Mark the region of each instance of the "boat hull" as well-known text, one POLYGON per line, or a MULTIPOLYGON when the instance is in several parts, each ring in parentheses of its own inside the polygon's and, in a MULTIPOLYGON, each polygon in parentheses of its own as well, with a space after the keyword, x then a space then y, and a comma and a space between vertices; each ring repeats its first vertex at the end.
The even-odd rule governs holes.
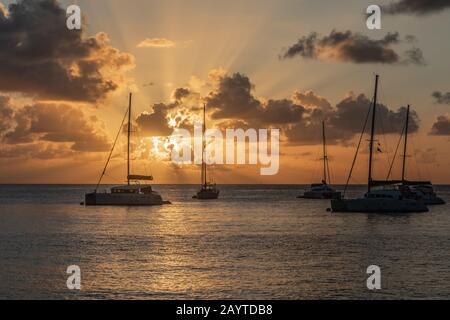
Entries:
POLYGON ((303 196, 298 197, 300 198, 309 199, 340 199, 341 197, 341 192, 322 192, 306 191, 308 192, 304 192, 303 196))
POLYGON ((425 212, 429 211, 425 203, 414 200, 406 199, 401 200, 395 199, 337 199, 331 201, 332 212, 350 212, 373 213, 402 213, 425 212))
POLYGON ((422 198, 423 202, 427 205, 443 205, 447 203, 441 198, 436 196, 430 196, 422 198))
POLYGON ((87 206, 150 206, 163 205, 164 201, 160 195, 155 193, 149 194, 123 194, 101 193, 90 193, 85 195, 85 200, 84 204, 87 206))
POLYGON ((213 200, 218 199, 220 191, 201 190, 193 197, 200 200, 213 200))

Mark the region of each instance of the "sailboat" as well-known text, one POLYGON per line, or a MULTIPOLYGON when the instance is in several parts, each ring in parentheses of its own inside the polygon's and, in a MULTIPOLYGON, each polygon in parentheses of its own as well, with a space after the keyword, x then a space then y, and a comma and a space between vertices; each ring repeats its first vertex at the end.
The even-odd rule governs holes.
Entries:
POLYGON ((206 143, 205 139, 206 123, 206 104, 204 104, 203 113, 203 117, 202 140, 202 155, 201 178, 201 189, 193 197, 194 199, 205 200, 211 200, 218 199, 220 191, 216 188, 216 184, 208 181, 207 172, 207 165, 205 161, 205 151, 206 143))
POLYGON ((85 198, 84 205, 89 206, 144 206, 161 205, 169 203, 169 202, 162 199, 161 195, 152 189, 151 185, 147 184, 141 184, 140 181, 152 181, 154 176, 137 175, 131 174, 130 167, 130 151, 131 129, 132 125, 131 121, 132 101, 132 95, 130 92, 129 99, 129 105, 116 138, 101 176, 94 192, 85 194, 85 198), (125 185, 112 187, 109 192, 97 192, 102 179, 104 176, 118 138, 122 130, 123 125, 127 115, 128 115, 128 128, 127 135, 128 139, 127 143, 127 184, 125 185))
POLYGON ((377 213, 399 213, 422 212, 426 212, 429 210, 423 201, 409 197, 402 188, 376 188, 376 182, 372 179, 373 163, 373 156, 375 132, 375 124, 377 105, 377 96, 379 75, 376 75, 375 80, 375 89, 372 110, 372 121, 370 140, 370 145, 369 156, 367 192, 362 198, 350 199, 337 199, 331 200, 331 207, 333 212, 354 212, 377 213))
MULTIPOLYGON (((407 105, 406 118, 404 132, 405 133, 404 140, 403 152, 402 167, 402 173, 401 180, 374 181, 374 185, 384 186, 391 185, 397 185, 405 190, 409 192, 410 196, 417 199, 421 199, 426 205, 438 205, 445 204, 445 201, 436 194, 433 187, 432 183, 429 181, 422 181, 406 180, 406 163, 408 142, 409 126, 410 105, 407 105)), ((395 159, 395 157, 392 161, 391 168, 395 159)))
POLYGON ((314 199, 337 199, 341 198, 341 193, 332 188, 332 187, 327 183, 331 181, 329 167, 326 143, 325 127, 325 123, 323 120, 322 125, 322 129, 323 151, 323 179, 321 183, 313 184, 311 185, 310 190, 303 192, 305 193, 297 198, 314 199))

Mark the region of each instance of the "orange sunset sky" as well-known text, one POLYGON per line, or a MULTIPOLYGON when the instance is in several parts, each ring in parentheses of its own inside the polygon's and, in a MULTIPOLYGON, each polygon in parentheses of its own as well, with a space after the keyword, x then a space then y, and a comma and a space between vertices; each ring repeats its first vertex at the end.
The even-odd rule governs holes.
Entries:
MULTIPOLYGON (((169 161, 170 136, 174 128, 193 129, 193 121, 201 119, 202 104, 207 104, 208 127, 227 128, 278 128, 281 132, 279 173, 273 176, 260 176, 260 166, 214 166, 213 171, 217 183, 309 183, 321 180, 321 122, 326 120, 332 182, 345 183, 362 126, 373 95, 374 74, 380 74, 379 109, 377 139, 382 152, 376 155, 375 178, 385 178, 405 121, 405 105, 411 104, 411 141, 408 154, 408 179, 430 179, 437 184, 450 183, 450 42, 446 40, 450 29, 450 1, 437 1, 433 6, 427 1, 324 1, 266 0, 191 1, 115 0, 76 1, 36 0, 8 1, 0 0, 0 183, 96 183, 102 170, 127 106, 129 92, 133 92, 133 168, 136 173, 153 173, 156 183, 198 183, 200 167, 192 165, 179 166, 169 161), (367 30, 365 11, 369 4, 379 4, 383 9, 381 30, 367 30), (66 7, 78 3, 83 15, 82 31, 68 30, 66 26, 66 7)), ((124 182, 126 171, 126 135, 122 132, 104 181, 108 183, 124 182)), ((365 138, 352 183, 366 183, 368 143, 365 138)), ((393 178, 400 176, 400 150, 394 166, 393 178)))

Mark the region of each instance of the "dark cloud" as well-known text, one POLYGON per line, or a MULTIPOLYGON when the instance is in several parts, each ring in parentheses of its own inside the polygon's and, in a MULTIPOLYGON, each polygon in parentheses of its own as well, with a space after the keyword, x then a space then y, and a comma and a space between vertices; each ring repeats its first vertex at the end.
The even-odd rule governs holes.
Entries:
POLYGON ((172 93, 172 97, 173 101, 169 103, 159 103, 153 105, 150 112, 146 111, 140 114, 136 119, 136 123, 140 132, 146 136, 170 136, 175 128, 184 128, 193 125, 191 115, 191 113, 200 110, 199 104, 201 103, 200 94, 188 88, 182 88, 184 87, 175 89, 172 93))
POLYGON ((41 99, 93 102, 103 99, 109 93, 117 89, 125 80, 123 75, 126 70, 134 66, 133 57, 110 46, 108 36, 104 33, 100 33, 93 37, 88 37, 81 31, 68 30, 66 26, 66 13, 57 0, 20 0, 9 5, 9 15, 0 12, 0 91, 9 92, 18 92, 41 99))
MULTIPOLYGON (((350 94, 341 101, 333 108, 327 111, 319 108, 312 108, 301 121, 286 130, 286 135, 289 141, 294 142, 300 142, 304 144, 315 144, 321 142, 322 121, 326 121, 327 140, 331 144, 348 144, 356 135, 360 134, 368 111, 371 106, 371 101, 365 95, 361 94, 357 96, 350 94)), ((399 134, 402 132, 406 116, 406 108, 402 107, 395 111, 382 104, 377 104, 377 129, 378 133, 391 134, 399 134)), ((412 111, 410 115, 410 132, 417 132, 419 128, 419 119, 416 112, 412 111)))
POLYGON ((231 76, 226 75, 220 78, 217 89, 209 94, 209 95, 206 99, 208 109, 213 110, 212 115, 212 119, 248 119, 253 117, 261 108, 261 102, 252 95, 253 86, 248 77, 239 73, 236 73, 231 76))
POLYGON ((0 95, 0 138, 2 138, 2 135, 10 129, 12 124, 12 120, 14 113, 13 108, 11 104, 11 100, 9 97, 0 95))
POLYGON ((153 106, 153 113, 145 112, 142 113, 137 117, 136 122, 140 130, 144 135, 151 136, 167 136, 171 134, 173 130, 168 123, 168 110, 172 109, 173 106, 167 105, 161 103, 153 106))
POLYGON ((441 136, 450 136, 450 116, 446 115, 440 115, 436 120, 432 127, 430 134, 432 135, 441 136))
MULTIPOLYGON (((253 93, 253 85, 248 77, 239 73, 232 75, 222 75, 217 81, 216 89, 207 96, 206 100, 213 119, 221 121, 218 127, 225 128, 237 127, 242 128, 255 128, 276 127, 281 129, 288 141, 305 144, 321 143, 322 121, 326 120, 327 126, 327 134, 329 143, 338 144, 348 144, 356 135, 360 133, 367 113, 371 105, 371 101, 364 95, 349 94, 334 107, 327 99, 318 95, 311 91, 302 92, 296 91, 291 99, 269 100, 265 101, 256 97, 253 93)), ((395 111, 390 109, 386 105, 378 104, 377 117, 379 133, 392 134, 400 134, 404 126, 406 114, 406 108, 402 107, 395 111)), ((416 132, 419 128, 419 120, 416 111, 411 111, 410 132, 416 132)))
POLYGON ((47 160, 60 159, 69 157, 77 155, 75 151, 68 148, 64 145, 58 144, 51 144, 39 142, 37 143, 32 143, 16 145, 4 145, 0 150, 0 158, 10 158, 31 159, 47 160))
POLYGON ((434 98, 436 103, 441 104, 450 104, 450 92, 448 92, 444 93, 442 92, 437 91, 433 93, 432 96, 434 98))
MULTIPOLYGON (((0 118, 0 132, 1 142, 6 145, 12 150, 12 145, 37 144, 44 142, 58 144, 68 144, 71 151, 86 152, 101 152, 109 150, 110 146, 107 136, 99 127, 98 121, 94 118, 88 119, 82 111, 76 108, 66 104, 51 104, 39 103, 22 107, 11 107, 8 101, 7 105, 0 106, 0 110, 7 110, 8 116, 0 118)), ((0 103, 5 102, 5 99, 0 97, 0 103)), ((34 150, 35 147, 28 147, 27 150, 34 150)))
POLYGON ((191 90, 188 88, 178 88, 174 90, 173 94, 173 98, 178 101, 178 100, 182 100, 182 99, 187 97, 191 94, 191 90))
MULTIPOLYGON (((282 59, 292 58, 299 56, 308 59, 333 60, 342 62, 363 63, 403 64, 414 64, 421 65, 425 63, 422 52, 419 48, 411 48, 401 55, 391 47, 402 42, 398 33, 388 33, 384 38, 377 40, 372 39, 365 35, 348 31, 342 32, 333 30, 328 36, 321 37, 316 33, 312 33, 299 39, 297 43, 288 48, 281 56, 282 59)), ((405 41, 410 43, 410 40, 405 41)))
POLYGON ((221 76, 218 80, 217 88, 208 95, 206 99, 208 109, 212 111, 211 117, 216 120, 225 119, 232 119, 239 120, 250 123, 254 126, 263 125, 281 125, 290 123, 294 123, 300 119, 305 109, 304 107, 289 99, 284 99, 278 100, 274 99, 264 102, 254 96, 253 92, 253 86, 247 76, 239 73, 236 73, 230 76, 226 75, 221 76))
POLYGON ((390 14, 411 14, 422 15, 429 14, 437 12, 450 8, 450 0, 399 0, 395 2, 390 4, 383 7, 383 12, 390 14))
POLYGON ((317 95, 312 91, 308 91, 304 93, 297 91, 294 94, 294 99, 300 103, 301 104, 307 107, 313 107, 325 110, 328 110, 332 108, 331 104, 330 103, 327 99, 317 95))
POLYGON ((266 103, 264 105, 261 111, 257 114, 256 121, 263 125, 268 125, 275 126, 288 124, 297 122, 300 118, 301 119, 306 109, 302 106, 296 103, 289 99, 283 99, 279 100, 270 100, 266 103))

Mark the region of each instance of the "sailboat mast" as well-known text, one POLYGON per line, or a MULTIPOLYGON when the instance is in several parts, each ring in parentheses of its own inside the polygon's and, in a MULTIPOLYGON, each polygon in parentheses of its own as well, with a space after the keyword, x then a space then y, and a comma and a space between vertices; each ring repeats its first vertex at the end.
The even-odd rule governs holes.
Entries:
POLYGON ((132 98, 132 93, 130 93, 129 98, 128 120, 128 138, 127 147, 128 145, 127 152, 127 177, 128 185, 130 185, 130 148, 131 130, 131 126, 132 126, 131 122, 131 118, 132 98))
POLYGON ((204 104, 203 113, 203 118, 202 137, 202 186, 203 184, 206 188, 207 181, 207 178, 206 165, 204 157, 205 149, 205 141, 206 121, 206 104, 204 104))
POLYGON ((407 151, 408 135, 409 123, 410 105, 407 106, 406 119, 405 131, 404 148, 403 157, 402 176, 402 182, 406 181, 405 180, 406 164, 407 151))
POLYGON ((325 183, 326 185, 327 181, 327 162, 326 145, 325 126, 325 121, 323 121, 322 124, 323 143, 323 180, 325 183))
POLYGON ((373 101, 372 122, 371 132, 370 143, 369 165, 368 180, 368 192, 372 191, 371 190, 372 178, 373 154, 373 148, 375 132, 375 128, 376 108, 377 101, 378 85, 379 75, 376 75, 375 80, 375 88, 373 101))

